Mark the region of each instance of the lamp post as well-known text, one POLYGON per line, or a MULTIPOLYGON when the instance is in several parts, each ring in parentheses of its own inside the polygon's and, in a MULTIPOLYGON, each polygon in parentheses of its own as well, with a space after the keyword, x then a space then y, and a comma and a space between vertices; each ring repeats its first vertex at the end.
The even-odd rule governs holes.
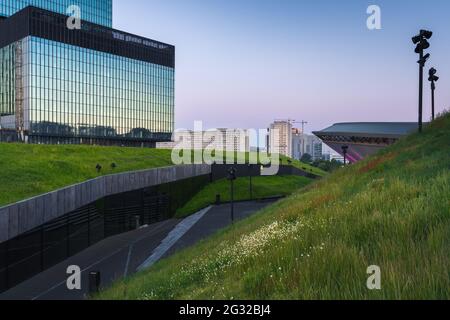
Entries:
POLYGON ((249 163, 248 166, 249 182, 249 188, 250 200, 253 200, 253 195, 252 178, 252 164, 249 163))
POLYGON ((436 87, 435 82, 439 80, 439 78, 440 77, 436 76, 437 71, 435 68, 431 68, 429 71, 429 79, 428 79, 431 83, 431 89, 432 107, 432 119, 434 122, 435 118, 435 91, 436 87))
POLYGON ((230 182, 231 190, 230 188, 231 206, 231 220, 233 224, 234 222, 234 182, 236 179, 236 169, 233 167, 231 167, 228 171, 228 179, 230 182))
POLYGON ((91 271, 89 274, 89 293, 91 294, 95 294, 99 292, 99 290, 101 282, 101 275, 99 271, 91 271))
POLYGON ((429 59, 430 55, 429 53, 424 56, 424 50, 430 47, 428 40, 432 37, 433 33, 430 31, 424 30, 420 30, 420 33, 412 38, 413 43, 416 44, 415 52, 419 55, 419 62, 418 60, 419 66, 419 118, 418 120, 419 132, 422 132, 423 122, 422 118, 423 112, 423 70, 427 60, 429 59))
POLYGON ((346 166, 347 162, 347 158, 348 148, 350 147, 346 146, 342 146, 342 149, 344 157, 344 166, 346 166))

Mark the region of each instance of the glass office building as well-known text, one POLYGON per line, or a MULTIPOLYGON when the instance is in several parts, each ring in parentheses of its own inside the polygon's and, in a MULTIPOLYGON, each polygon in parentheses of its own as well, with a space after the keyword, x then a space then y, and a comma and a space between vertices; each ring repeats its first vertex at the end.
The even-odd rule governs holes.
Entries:
POLYGON ((108 27, 112 27, 112 0, 0 0, 0 16, 7 17, 11 16, 28 6, 32 6, 44 9, 61 14, 67 14, 68 8, 73 5, 80 7, 81 19, 94 23, 108 27))
MULTIPOLYGON (((2 139, 14 139, 35 143, 76 143, 137 146, 154 146, 157 141, 170 141, 174 128, 174 82, 175 50, 173 46, 112 29, 103 25, 83 21, 81 30, 69 30, 66 25, 67 16, 35 7, 28 6, 0 23, 0 112, 2 139)), ((96 1, 79 0, 79 3, 90 4, 95 8, 112 3, 104 0, 96 1)), ((98 17, 94 10, 90 13, 92 18, 98 17)))

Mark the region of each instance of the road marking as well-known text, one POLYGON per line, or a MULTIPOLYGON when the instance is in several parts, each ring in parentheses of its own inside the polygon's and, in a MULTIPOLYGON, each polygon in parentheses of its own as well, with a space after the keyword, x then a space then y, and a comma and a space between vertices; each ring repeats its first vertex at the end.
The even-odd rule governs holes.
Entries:
POLYGON ((161 243, 153 252, 150 257, 141 264, 137 269, 137 271, 141 271, 150 267, 160 259, 171 247, 195 225, 212 207, 211 205, 195 214, 188 217, 179 223, 167 236, 161 243))
POLYGON ((124 272, 123 276, 126 277, 128 275, 128 271, 131 258, 131 254, 134 246, 134 244, 133 244, 129 246, 128 254, 126 263, 124 272))
MULTIPOLYGON (((82 273, 96 265, 110 258, 118 253, 124 249, 123 247, 115 251, 111 254, 101 259, 87 267, 80 271, 82 273)), ((55 285, 47 290, 43 292, 37 296, 31 299, 32 301, 36 300, 52 291, 62 285, 66 283, 66 280, 63 280, 63 281, 55 285)))

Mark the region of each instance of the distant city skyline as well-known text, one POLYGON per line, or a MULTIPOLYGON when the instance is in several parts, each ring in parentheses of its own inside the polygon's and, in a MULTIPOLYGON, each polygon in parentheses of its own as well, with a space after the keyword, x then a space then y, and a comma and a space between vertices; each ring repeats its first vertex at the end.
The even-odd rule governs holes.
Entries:
MULTIPOLYGON (((450 2, 445 0, 423 1, 373 1, 358 0, 341 2, 326 0, 317 1, 219 0, 142 0, 122 1, 114 0, 114 27, 151 38, 162 39, 176 46, 176 128, 192 128, 195 120, 202 120, 207 128, 221 127, 240 128, 265 128, 276 119, 290 118, 309 121, 306 132, 320 130, 336 122, 369 121, 415 121, 417 117, 417 88, 418 76, 417 59, 411 39, 422 27, 434 31, 430 49, 431 58, 426 68, 436 67, 441 78, 437 85, 436 97, 437 113, 450 107, 450 64, 447 57, 450 53, 450 2), (380 5, 382 16, 382 30, 369 31, 366 26, 367 7, 372 4, 380 5)), ((425 80, 425 121, 431 116, 429 83, 425 80)))

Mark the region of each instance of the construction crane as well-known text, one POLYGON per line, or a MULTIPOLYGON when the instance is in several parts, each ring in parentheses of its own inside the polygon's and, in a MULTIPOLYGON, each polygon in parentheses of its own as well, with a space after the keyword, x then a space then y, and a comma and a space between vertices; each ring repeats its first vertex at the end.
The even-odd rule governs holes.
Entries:
POLYGON ((293 119, 276 119, 275 122, 287 122, 293 125, 294 124, 301 124, 302 126, 302 132, 301 132, 303 136, 302 139, 302 155, 306 154, 305 153, 305 141, 304 137, 305 131, 305 125, 309 124, 308 123, 306 120, 297 121, 293 119))
POLYGON ((298 121, 297 121, 293 119, 276 119, 275 122, 287 122, 291 124, 301 124, 302 126, 302 134, 304 134, 304 129, 306 124, 308 124, 308 122, 304 120, 298 121))
POLYGON ((302 157, 305 153, 305 125, 309 123, 308 122, 303 120, 299 122, 295 122, 301 124, 302 126, 302 157))

